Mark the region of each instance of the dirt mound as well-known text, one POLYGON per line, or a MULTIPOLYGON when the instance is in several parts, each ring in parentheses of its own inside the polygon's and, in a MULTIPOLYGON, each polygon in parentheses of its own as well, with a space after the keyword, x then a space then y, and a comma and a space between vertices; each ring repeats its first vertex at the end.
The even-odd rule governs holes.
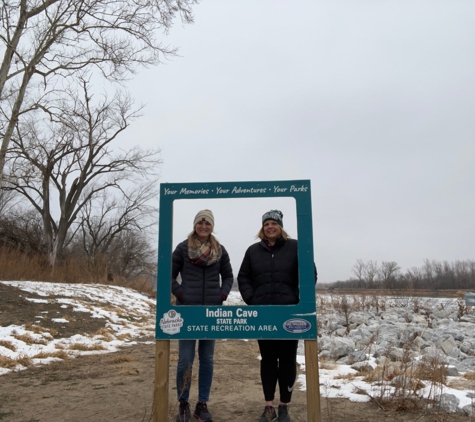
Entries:
POLYGON ((0 283, 0 326, 19 325, 28 325, 35 324, 54 331, 54 338, 63 338, 70 337, 76 334, 91 334, 104 327, 106 323, 106 319, 93 318, 90 313, 74 311, 73 306, 59 303, 53 299, 62 298, 58 295, 45 297, 32 292, 27 293, 14 286, 0 283), (69 320, 68 324, 60 324, 56 323, 51 319, 55 317, 69 320), (43 318, 44 313, 50 316, 48 318, 43 318))

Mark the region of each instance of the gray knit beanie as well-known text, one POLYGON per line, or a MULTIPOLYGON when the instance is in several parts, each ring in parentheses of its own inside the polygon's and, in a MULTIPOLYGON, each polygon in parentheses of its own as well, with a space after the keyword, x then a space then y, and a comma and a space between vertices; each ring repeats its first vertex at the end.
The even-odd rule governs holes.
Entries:
POLYGON ((268 220, 272 220, 276 221, 283 229, 283 214, 281 211, 277 210, 271 210, 267 212, 262 216, 262 224, 263 224, 268 220))
POLYGON ((214 229, 214 216, 211 210, 205 209, 206 210, 202 210, 197 213, 194 220, 193 227, 195 227, 197 223, 203 220, 204 220, 211 224, 211 225, 214 229))

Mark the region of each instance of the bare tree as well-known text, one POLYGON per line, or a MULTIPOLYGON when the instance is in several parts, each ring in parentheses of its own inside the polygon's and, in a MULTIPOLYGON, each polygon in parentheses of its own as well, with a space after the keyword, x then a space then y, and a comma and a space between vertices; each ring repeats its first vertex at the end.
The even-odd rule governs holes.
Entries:
POLYGON ((44 240, 42 222, 38 214, 33 210, 26 210, 18 206, 17 208, 9 210, 9 213, 0 213, 0 247, 5 247, 11 249, 19 250, 25 253, 31 253, 44 254, 46 247, 44 240))
POLYGON ((2 186, 6 153, 21 116, 37 107, 49 92, 53 92, 59 80, 71 77, 75 72, 95 66, 106 79, 119 81, 134 73, 138 67, 156 64, 164 57, 175 54, 177 49, 162 44, 155 39, 159 30, 167 33, 178 14, 184 23, 190 23, 194 20, 190 9, 198 0, 0 0, 0 51, 3 56, 0 66, 0 131, 2 139, 0 150, 0 186, 2 186))
POLYGON ((151 283, 155 282, 156 276, 156 250, 151 247, 149 240, 143 231, 131 229, 120 232, 120 235, 116 236, 109 249, 107 256, 108 260, 107 263, 109 274, 121 276, 128 280, 131 280, 140 277, 148 279, 151 283))
POLYGON ((155 182, 144 182, 143 184, 122 192, 120 197, 110 197, 106 191, 95 201, 89 202, 81 211, 79 226, 75 240, 76 248, 81 250, 81 253, 87 257, 91 265, 105 265, 109 274, 116 274, 128 279, 142 275, 152 275, 155 268, 155 251, 150 245, 150 228, 155 225, 158 209, 150 205, 150 201, 156 196, 157 192, 155 182))
POLYGON ((383 261, 379 270, 379 273, 382 284, 385 288, 391 289, 395 287, 396 278, 400 271, 400 266, 396 262, 392 261, 383 261))
POLYGON ((430 284, 432 284, 435 278, 435 268, 434 270, 435 265, 435 261, 430 262, 429 258, 424 260, 423 270, 426 281, 430 284))
POLYGON ((352 268, 352 272, 354 273, 357 278, 359 282, 359 286, 357 287, 362 287, 366 284, 365 281, 366 266, 362 259, 358 259, 357 261, 352 268))
POLYGON ((15 207, 18 201, 18 196, 15 191, 0 188, 0 218, 7 214, 11 210, 15 207))
POLYGON ((413 267, 407 271, 404 276, 408 284, 409 288, 411 288, 415 290, 422 288, 424 277, 423 271, 421 268, 417 267, 413 267))
POLYGON ((369 260, 365 266, 365 278, 369 289, 370 288, 375 288, 376 286, 376 282, 379 271, 377 261, 369 260))
POLYGON ((8 162, 9 168, 9 182, 14 190, 23 195, 40 214, 43 221, 45 239, 50 257, 50 263, 54 266, 57 260, 61 258, 64 248, 71 236, 70 230, 82 210, 107 190, 114 190, 123 194, 128 183, 136 183, 137 187, 145 180, 156 181, 159 163, 158 150, 145 150, 135 147, 125 151, 114 152, 111 144, 129 125, 139 115, 140 109, 134 109, 132 101, 128 95, 117 94, 110 100, 105 96, 95 103, 89 92, 89 83, 84 79, 80 79, 80 91, 68 90, 62 99, 47 108, 41 107, 24 122, 17 126, 15 136, 12 140, 11 157, 8 162), (53 201, 58 200, 59 216, 55 219, 53 201), (39 119, 41 113, 48 118, 39 119))

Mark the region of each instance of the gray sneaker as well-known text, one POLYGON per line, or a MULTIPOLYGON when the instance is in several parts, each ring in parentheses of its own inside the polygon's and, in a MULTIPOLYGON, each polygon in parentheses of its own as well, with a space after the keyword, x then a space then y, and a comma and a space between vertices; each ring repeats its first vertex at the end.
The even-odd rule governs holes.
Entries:
POLYGON ((279 405, 278 408, 278 415, 277 422, 290 422, 291 420, 288 414, 288 406, 286 405, 279 405))
POLYGON ((277 415, 273 406, 265 406, 265 408, 264 412, 261 417, 260 416, 259 422, 271 422, 277 420, 277 415))

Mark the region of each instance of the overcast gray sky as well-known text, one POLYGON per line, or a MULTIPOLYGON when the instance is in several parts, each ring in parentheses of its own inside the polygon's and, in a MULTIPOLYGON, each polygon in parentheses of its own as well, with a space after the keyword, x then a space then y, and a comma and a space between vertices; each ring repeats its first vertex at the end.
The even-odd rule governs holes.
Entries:
MULTIPOLYGON (((178 21, 169 36, 160 35, 165 43, 179 46, 181 56, 152 69, 142 70, 128 86, 138 102, 146 103, 145 115, 124 134, 121 142, 161 148, 163 161, 161 183, 280 180, 311 179, 315 259, 321 283, 348 279, 356 259, 398 262, 403 270, 422 265, 425 258, 450 261, 475 258, 475 2, 471 0, 335 0, 327 1, 241 0, 237 1, 205 0, 194 8, 195 25, 183 27, 178 21)), ((189 233, 195 213, 204 207, 215 210, 217 236, 229 251, 236 274, 246 248, 259 228, 261 215, 270 208, 285 208, 284 224, 295 236, 292 205, 271 202, 242 203, 223 200, 221 204, 201 202, 180 207, 174 224, 176 243, 189 233)))

